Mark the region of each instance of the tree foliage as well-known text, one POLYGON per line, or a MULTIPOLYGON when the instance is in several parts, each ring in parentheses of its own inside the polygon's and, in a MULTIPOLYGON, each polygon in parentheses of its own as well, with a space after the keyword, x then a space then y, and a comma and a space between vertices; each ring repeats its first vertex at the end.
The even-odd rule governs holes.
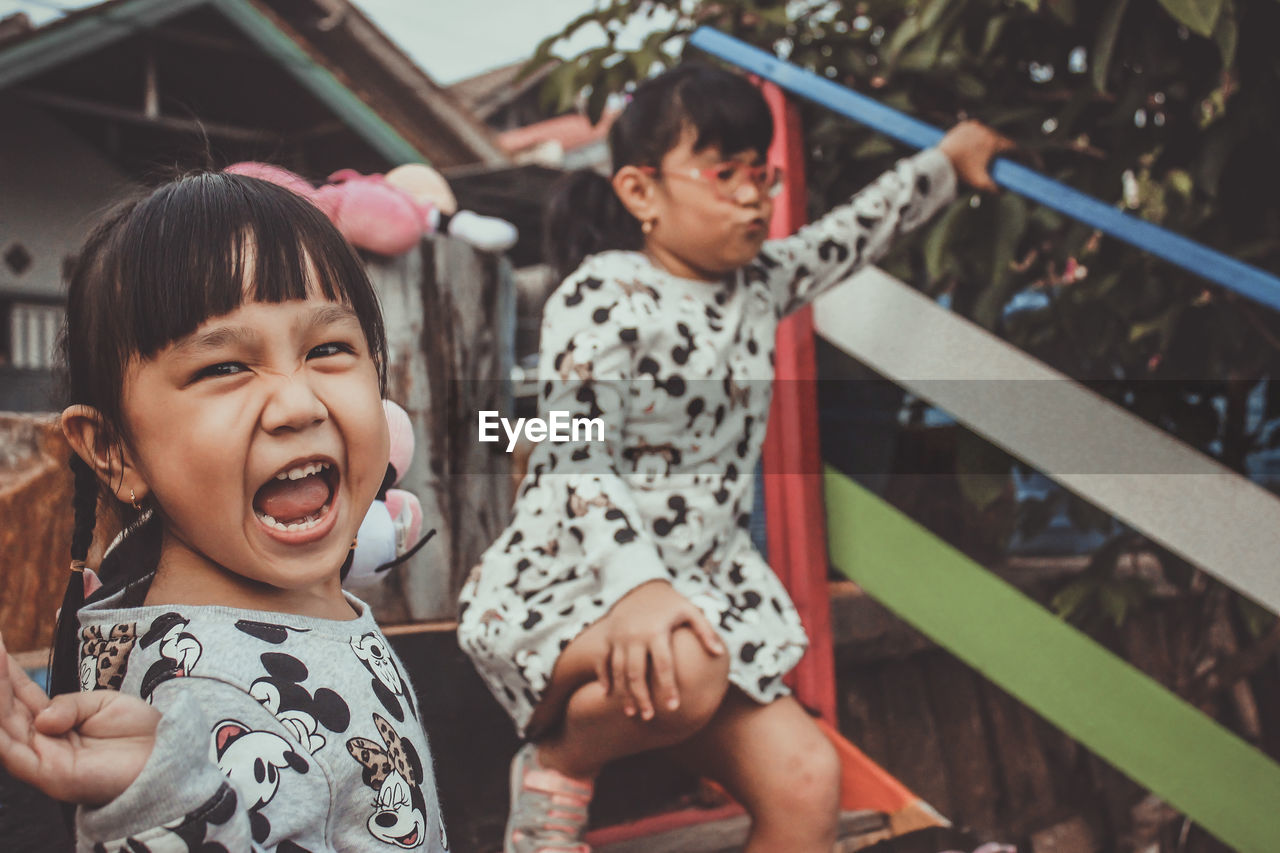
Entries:
MULTIPOLYGON (((605 43, 563 63, 546 82, 547 102, 561 109, 582 101, 594 121, 610 95, 693 54, 684 39, 697 25, 710 25, 941 128, 968 116, 988 123, 1019 143, 1018 159, 1074 188, 1273 273, 1280 272, 1280 56, 1273 43, 1280 30, 1280 2, 1273 0, 714 0, 600 0, 596 8, 541 44, 529 67, 546 62, 560 37, 598 26, 605 43), (627 44, 624 29, 642 20, 671 22, 627 44)), ((1280 415, 1280 393, 1268 394, 1265 419, 1250 418, 1246 398, 1280 367, 1280 319, 1275 313, 1009 192, 978 199, 966 193, 884 266, 931 295, 948 294, 952 308, 1078 380, 1094 382, 1102 393, 1240 471, 1248 454, 1280 439, 1280 429, 1261 428, 1280 415)), ((819 215, 868 182, 906 152, 884 137, 813 105, 803 105, 811 214, 819 215)), ((1072 515, 1090 513, 1077 501, 1072 515)))

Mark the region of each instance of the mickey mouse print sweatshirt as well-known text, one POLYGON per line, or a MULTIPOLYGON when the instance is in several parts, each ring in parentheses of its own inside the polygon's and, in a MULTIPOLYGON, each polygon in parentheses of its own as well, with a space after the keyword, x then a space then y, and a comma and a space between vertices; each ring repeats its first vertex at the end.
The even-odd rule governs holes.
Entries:
POLYGON ((275 851, 281 853, 420 850, 441 853, 449 849, 437 797, 429 749, 412 688, 366 605, 348 594, 356 619, 340 621, 212 606, 143 606, 150 576, 81 609, 80 689, 117 689, 142 697, 163 713, 152 754, 134 784, 101 808, 82 807, 77 814, 78 851, 275 851))

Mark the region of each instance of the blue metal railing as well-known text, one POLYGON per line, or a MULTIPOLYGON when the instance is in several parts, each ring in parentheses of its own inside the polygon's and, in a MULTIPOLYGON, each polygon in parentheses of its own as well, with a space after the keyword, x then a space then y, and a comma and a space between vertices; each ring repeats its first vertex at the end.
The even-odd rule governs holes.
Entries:
MULTIPOLYGON (((1280 278, 1168 230, 1135 217, 1017 163, 998 159, 990 172, 996 183, 1259 303, 1280 311, 1280 278)), ((701 27, 690 36, 690 45, 770 81, 780 87, 911 146, 921 148, 933 146, 943 137, 943 131, 709 27, 701 27)))

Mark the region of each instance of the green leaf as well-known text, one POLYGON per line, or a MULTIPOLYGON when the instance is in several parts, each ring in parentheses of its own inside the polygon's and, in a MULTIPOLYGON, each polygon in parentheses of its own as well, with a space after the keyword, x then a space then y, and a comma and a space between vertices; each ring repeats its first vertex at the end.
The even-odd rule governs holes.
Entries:
POLYGON ((1026 203, 1021 197, 1011 193, 1003 193, 997 196, 996 232, 993 244, 992 265, 992 286, 999 289, 1008 278, 1018 245, 1027 225, 1027 214, 1026 203))
POLYGON ((961 200, 951 204, 943 214, 930 228, 922 246, 922 252, 927 274, 931 284, 936 283, 955 262, 954 254, 947 251, 957 222, 967 208, 967 203, 961 200))
POLYGON ((1060 618, 1067 620, 1071 619, 1097 590, 1100 583, 1093 577, 1082 577, 1070 582, 1055 594, 1051 600, 1050 605, 1060 618))
POLYGON ((1068 26, 1075 26, 1076 12, 1075 0, 1048 0, 1051 13, 1061 21, 1068 26))
POLYGON ((920 14, 920 29, 927 32, 932 29, 939 21, 949 5, 955 1, 962 5, 964 0, 929 0, 920 14))
POLYGON ((1160 0, 1161 5, 1179 22, 1196 34, 1206 37, 1212 36, 1225 0, 1160 0))
POLYGON ((957 481, 962 495, 971 505, 980 511, 985 511, 1006 493, 1012 461, 1004 451, 974 434, 965 432, 959 435, 957 443, 956 460, 957 481))
POLYGON ((892 153, 895 149, 893 145, 888 138, 878 133, 873 133, 853 149, 852 154, 855 159, 867 159, 892 153))
POLYGON ((558 114, 572 106, 581 87, 578 83, 578 68, 576 62, 565 62, 550 73, 541 84, 539 95, 540 104, 553 114, 558 114))
POLYGON ((898 58, 908 44, 921 34, 920 18, 916 16, 908 16, 897 27, 882 50, 883 61, 891 68, 895 65, 898 58))
POLYGON ((1109 584, 1102 584, 1098 590, 1098 598, 1101 609, 1110 617, 1116 627, 1122 627, 1128 607, 1128 599, 1120 590, 1109 584))
POLYGON ((977 77, 969 73, 961 72, 953 75, 952 79, 957 92, 964 97, 975 99, 980 99, 986 96, 987 88, 977 77))
POLYGON ((983 35, 983 40, 978 55, 979 61, 985 61, 997 44, 1009 19, 1009 15, 1002 14, 991 17, 986 23, 983 35))
POLYGON ((1091 77, 1095 91, 1105 92, 1108 72, 1121 22, 1129 0, 1115 0, 1107 4, 1099 28, 1091 60, 1092 64, 1091 77))
POLYGON ((1128 337, 1129 343, 1135 343, 1152 335, 1158 335, 1157 347, 1163 351, 1169 341, 1170 337, 1183 310, 1183 305, 1177 304, 1152 319, 1135 323, 1130 326, 1128 337))
POLYGON ((1165 176, 1165 182, 1167 187, 1185 199, 1190 199, 1193 189, 1193 182, 1189 173, 1183 169, 1173 169, 1165 176))
POLYGON ((1236 598, 1236 606, 1247 631, 1254 640, 1260 639, 1271 627, 1277 618, 1277 616, 1264 607, 1247 598, 1241 596, 1236 598))
POLYGON ((1040 0, 1018 0, 1021 4, 1029 8, 1033 12, 1038 12, 1040 8, 1040 0))
POLYGON ((1233 0, 1224 0, 1221 13, 1214 28, 1213 38, 1219 49, 1224 70, 1234 66, 1238 41, 1238 29, 1234 4, 1233 0))

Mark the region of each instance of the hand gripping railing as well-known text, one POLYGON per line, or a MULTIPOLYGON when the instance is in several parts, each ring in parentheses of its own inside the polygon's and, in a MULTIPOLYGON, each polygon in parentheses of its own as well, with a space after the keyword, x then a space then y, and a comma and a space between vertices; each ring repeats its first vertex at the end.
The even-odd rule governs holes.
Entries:
MULTIPOLYGON (((1163 228, 1130 215, 1019 164, 1006 160, 997 160, 991 170, 992 178, 1000 185, 1260 303, 1280 311, 1280 278, 1163 228)), ((943 137, 943 131, 713 29, 702 26, 691 35, 689 44, 777 84, 782 88, 918 149, 933 146, 943 137)))

